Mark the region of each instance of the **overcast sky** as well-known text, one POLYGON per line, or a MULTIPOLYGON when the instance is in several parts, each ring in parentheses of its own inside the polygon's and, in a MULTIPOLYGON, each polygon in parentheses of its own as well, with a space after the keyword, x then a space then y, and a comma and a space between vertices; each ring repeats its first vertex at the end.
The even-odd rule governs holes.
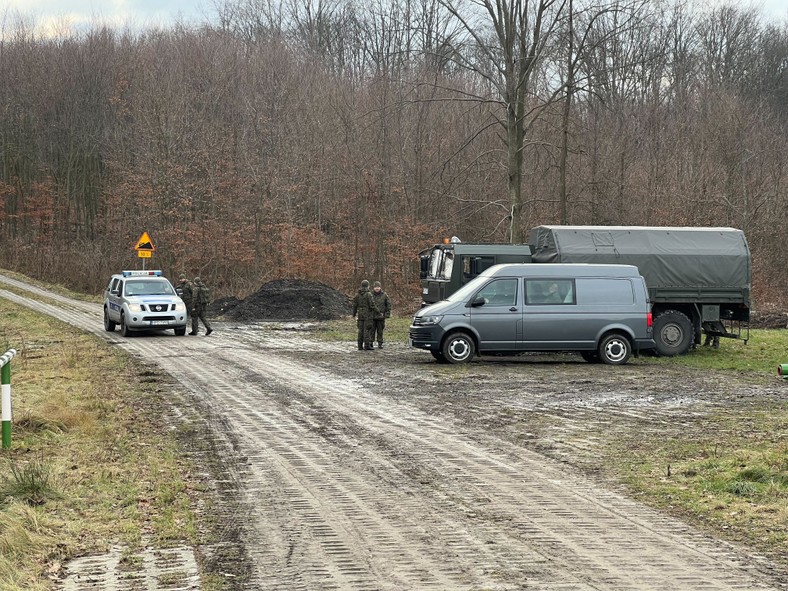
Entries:
MULTIPOLYGON (((35 19, 35 23, 41 27, 38 31, 53 31, 66 32, 72 28, 83 28, 89 24, 98 22, 113 25, 131 25, 135 28, 142 26, 165 26, 179 20, 191 23, 215 19, 214 0, 0 0, 0 19, 9 14, 3 9, 7 8, 26 17, 35 19)), ((735 5, 762 7, 765 17, 776 22, 784 22, 788 17, 788 0, 757 0, 745 2, 735 2, 735 5)), ((732 3, 732 0, 711 0, 711 3, 720 2, 732 3)))
POLYGON ((216 19, 212 0, 0 0, 0 18, 7 6, 14 15, 19 14, 26 18, 33 18, 36 24, 46 30, 53 28, 62 31, 71 27, 82 28, 86 25, 98 23, 123 26, 128 25, 135 27, 156 26, 167 26, 179 19, 190 23, 216 19))

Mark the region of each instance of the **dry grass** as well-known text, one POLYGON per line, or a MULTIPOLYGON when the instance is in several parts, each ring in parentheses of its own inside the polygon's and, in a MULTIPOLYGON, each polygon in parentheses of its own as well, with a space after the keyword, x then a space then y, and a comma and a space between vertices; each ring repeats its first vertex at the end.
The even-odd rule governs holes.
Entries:
POLYGON ((0 299, 0 347, 18 349, 11 368, 14 417, 11 449, 0 451, 0 576, 0 589, 7 591, 48 589, 66 559, 86 553, 101 552, 117 542, 135 548, 144 534, 163 542, 193 542, 194 520, 171 433, 162 422, 162 387, 154 382, 139 383, 131 360, 89 335, 0 299))

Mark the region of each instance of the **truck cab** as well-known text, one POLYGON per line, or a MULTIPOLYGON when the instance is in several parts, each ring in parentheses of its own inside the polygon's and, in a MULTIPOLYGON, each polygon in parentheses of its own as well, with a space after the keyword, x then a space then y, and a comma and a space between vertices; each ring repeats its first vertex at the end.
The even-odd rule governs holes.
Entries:
POLYGON ((525 244, 465 244, 454 238, 420 252, 420 275, 422 291, 422 306, 426 306, 443 300, 487 269, 497 264, 512 263, 531 263, 531 251, 529 246, 525 244))

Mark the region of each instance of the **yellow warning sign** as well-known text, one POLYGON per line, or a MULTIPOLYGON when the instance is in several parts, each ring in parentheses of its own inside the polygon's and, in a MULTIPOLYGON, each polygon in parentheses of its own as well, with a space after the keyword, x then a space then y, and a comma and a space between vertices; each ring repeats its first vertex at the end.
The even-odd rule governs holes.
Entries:
POLYGON ((138 258, 152 258, 152 251, 150 250, 138 250, 138 258))
POLYGON ((135 250, 140 251, 156 251, 155 246, 154 246, 150 237, 147 232, 143 232, 138 241, 135 247, 135 250))

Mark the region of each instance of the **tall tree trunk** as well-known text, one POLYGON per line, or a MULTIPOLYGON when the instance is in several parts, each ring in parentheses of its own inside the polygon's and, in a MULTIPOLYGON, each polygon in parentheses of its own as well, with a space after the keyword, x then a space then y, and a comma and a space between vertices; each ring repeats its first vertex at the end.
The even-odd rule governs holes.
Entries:
POLYGON ((562 122, 562 138, 559 162, 559 188, 560 220, 561 224, 568 224, 568 217, 567 173, 568 151, 568 132, 571 108, 572 97, 574 90, 574 59, 573 55, 574 43, 573 16, 573 7, 572 0, 569 0, 568 43, 568 51, 566 89, 566 95, 563 107, 562 122))

